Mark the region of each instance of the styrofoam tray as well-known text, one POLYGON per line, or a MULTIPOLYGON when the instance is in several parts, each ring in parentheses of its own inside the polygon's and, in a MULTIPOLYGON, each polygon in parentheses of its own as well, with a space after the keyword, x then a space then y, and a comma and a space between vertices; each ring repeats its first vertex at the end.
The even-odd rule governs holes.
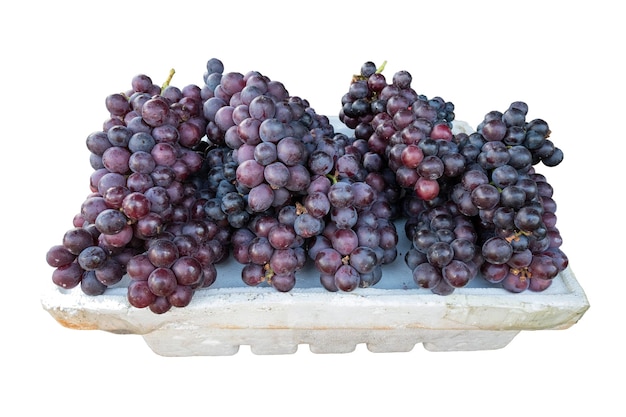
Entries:
MULTIPOLYGON (((398 256, 394 262, 384 267, 382 280, 373 287, 347 292, 329 292, 320 285, 319 276, 310 263, 297 275, 296 287, 284 294, 268 286, 248 287, 241 280, 241 265, 231 258, 218 266, 218 278, 211 287, 197 291, 190 305, 160 315, 130 306, 126 297, 127 278, 100 296, 86 296, 78 287, 67 291, 51 283, 46 286, 41 298, 43 308, 62 325, 74 329, 99 330, 122 334, 139 334, 156 354, 166 356, 233 355, 241 345, 248 345, 255 354, 287 354, 296 352, 300 344, 307 344, 314 353, 344 353, 354 351, 357 344, 365 344, 371 352, 400 352, 412 350, 419 342, 428 350, 441 351, 498 349, 504 347, 522 330, 565 329, 579 321, 589 307, 587 297, 569 267, 557 276, 549 288, 539 293, 528 291, 517 294, 495 287, 477 276, 468 286, 446 296, 439 296, 416 286, 403 258, 410 245, 399 222, 397 226, 399 235, 398 256)), ((464 130, 469 127, 459 123, 455 128, 464 130)))

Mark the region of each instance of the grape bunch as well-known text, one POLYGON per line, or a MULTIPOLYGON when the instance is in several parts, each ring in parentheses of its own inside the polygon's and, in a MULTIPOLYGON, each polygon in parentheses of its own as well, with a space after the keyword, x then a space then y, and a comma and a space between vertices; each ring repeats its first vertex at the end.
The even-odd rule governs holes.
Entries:
MULTIPOLYGON (((241 280, 252 287, 266 282, 280 291, 288 291, 295 286, 296 273, 303 268, 308 254, 311 258, 327 242, 322 254, 332 253, 342 263, 333 270, 321 259, 315 263, 320 273, 320 280, 326 289, 350 291, 360 286, 374 285, 381 277, 381 264, 395 259, 397 239, 395 228, 388 218, 391 207, 366 181, 375 182, 381 168, 380 161, 376 167, 364 141, 335 133, 327 117, 318 115, 306 100, 289 94, 283 85, 256 71, 245 73, 223 72, 223 66, 215 62, 208 69, 205 79, 203 111, 208 121, 207 138, 214 147, 210 152, 222 155, 213 163, 203 190, 210 190, 205 210, 208 217, 217 221, 226 221, 234 229, 233 252, 236 260, 243 265, 241 280), (383 225, 378 225, 378 217, 371 218, 376 211, 388 221, 383 225), (357 232, 362 235, 360 245, 357 239, 357 232), (331 274, 338 284, 328 279, 331 274), (366 236, 366 227, 373 230, 366 236), (379 235, 383 236, 381 247, 379 235)), ((379 178, 377 185, 382 192, 387 183, 379 178)))
POLYGON ((365 182, 345 179, 332 184, 324 191, 318 191, 310 196, 313 202, 306 206, 310 213, 318 206, 317 201, 322 201, 327 212, 323 231, 309 251, 309 255, 320 274, 320 281, 323 287, 330 291, 351 291, 359 287, 363 288, 375 285, 382 277, 382 266, 394 261, 397 255, 398 235, 389 210, 384 210, 384 206, 377 205, 380 201, 375 190, 365 182))
POLYGON ((459 213, 455 206, 449 204, 420 209, 405 224, 405 232, 411 243, 411 247, 405 255, 405 262, 412 272, 413 281, 421 288, 430 289, 434 294, 447 295, 453 292, 455 288, 462 288, 475 278, 483 262, 475 226, 472 219, 459 213))
POLYGON ((416 283, 425 288, 434 288, 432 292, 439 292, 442 288, 433 286, 437 277, 448 284, 447 291, 468 283, 467 276, 475 276, 477 270, 488 283, 499 284, 508 291, 519 292, 529 289, 540 292, 550 286, 553 278, 567 266, 569 260, 560 249, 562 240, 556 225, 556 204, 553 198, 553 190, 544 176, 536 172, 535 166, 540 163, 549 166, 559 165, 563 158, 563 152, 548 139, 550 131, 546 122, 540 119, 526 121, 527 107, 524 102, 513 102, 505 112, 492 111, 487 114, 475 133, 456 135, 453 141, 465 159, 463 170, 454 183, 449 182, 444 206, 455 222, 445 221, 447 229, 459 227, 458 220, 462 219, 464 235, 476 246, 477 253, 468 268, 461 268, 450 237, 442 239, 440 233, 441 221, 411 223, 406 234, 413 242, 412 253, 407 262, 413 271, 416 283), (451 268, 455 271, 456 280, 449 277, 451 268))
POLYGON ((362 65, 360 74, 354 76, 347 92, 342 99, 342 106, 339 116, 341 121, 354 129, 355 136, 366 141, 370 151, 383 155, 391 171, 395 173, 397 183, 401 188, 414 192, 423 200, 430 201, 435 199, 448 176, 456 176, 462 162, 461 157, 450 143, 453 137, 452 130, 452 123, 455 118, 454 104, 439 97, 430 98, 417 92, 412 86, 413 79, 411 74, 405 70, 397 71, 389 84, 381 70, 376 68, 375 64, 369 61, 362 65))
POLYGON ((60 244, 54 246, 47 252, 47 261, 54 269, 52 281, 64 289, 79 286, 87 295, 100 295, 109 287, 120 283, 125 275, 129 275, 128 298, 131 305, 140 308, 148 307, 156 313, 164 313, 174 306, 181 307, 187 305, 196 289, 210 286, 217 278, 214 264, 226 259, 230 230, 206 218, 204 210, 205 201, 199 195, 194 176, 200 172, 204 163, 201 144, 207 123, 202 114, 201 87, 192 84, 181 89, 169 84, 173 71, 163 87, 156 86, 148 76, 141 74, 132 78, 130 91, 108 95, 104 101, 110 117, 104 121, 102 130, 91 133, 86 139, 86 146, 90 153, 89 160, 93 170, 89 180, 90 191, 73 220, 73 227, 65 233, 60 244))

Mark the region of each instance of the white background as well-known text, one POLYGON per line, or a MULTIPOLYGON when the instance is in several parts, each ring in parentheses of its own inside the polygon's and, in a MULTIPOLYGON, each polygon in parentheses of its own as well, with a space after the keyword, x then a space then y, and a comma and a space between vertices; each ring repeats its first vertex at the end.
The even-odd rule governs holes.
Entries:
POLYGON ((624 32, 621 10, 613 1, 438 2, 362 1, 277 2, 273 1, 111 1, 103 2, 15 2, 1 13, 1 145, 2 213, 1 240, 2 274, 0 366, 4 388, 0 392, 0 414, 5 415, 137 416, 226 415, 348 415, 357 416, 450 415, 475 412, 485 416, 616 415, 623 409, 623 375, 626 370, 622 343, 624 288, 621 199, 624 167, 624 32), (172 68, 176 69, 173 85, 201 84, 206 61, 213 56, 222 59, 228 72, 256 70, 285 84, 291 94, 307 98, 318 113, 336 115, 352 74, 366 61, 389 61, 385 74, 409 69, 415 90, 455 102, 457 118, 476 125, 488 110, 505 110, 511 101, 527 101, 530 117, 548 120, 554 142, 565 151, 565 161, 558 167, 542 170, 554 187, 559 226, 572 267, 592 306, 577 324, 566 330, 522 332, 506 348, 494 351, 431 353, 418 346, 409 353, 373 354, 361 345, 351 354, 315 355, 304 345, 294 355, 256 356, 244 345, 234 357, 164 358, 153 353, 139 336, 62 328, 40 305, 40 292, 53 272, 45 262, 45 251, 59 242, 88 191, 89 161, 84 142, 87 134, 100 129, 107 114, 103 103, 106 95, 128 89, 133 75, 144 72, 160 84, 172 68))

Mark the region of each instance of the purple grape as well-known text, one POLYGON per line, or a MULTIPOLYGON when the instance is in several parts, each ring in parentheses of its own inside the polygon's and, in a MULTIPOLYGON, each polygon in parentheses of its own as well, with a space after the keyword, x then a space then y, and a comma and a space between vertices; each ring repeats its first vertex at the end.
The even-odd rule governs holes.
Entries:
POLYGON ((482 246, 482 254, 485 260, 486 261, 493 264, 503 264, 509 261, 513 253, 513 250, 510 244, 504 238, 498 237, 492 237, 487 240, 482 246))
POLYGON ((275 188, 279 188, 284 187, 289 183, 290 179, 290 172, 288 167, 281 162, 277 161, 266 165, 263 171, 263 179, 271 186, 275 188))
POLYGON ((253 263, 249 263, 244 266, 242 270, 242 279, 245 284, 251 286, 256 286, 265 280, 265 271, 262 265, 257 264, 253 263))
POLYGON ((108 287, 96 278, 95 271, 84 271, 80 283, 80 287, 82 292, 87 295, 92 296, 96 296, 104 294, 108 287))
POLYGON ((350 254, 350 265, 360 274, 367 274, 372 273, 374 269, 378 263, 376 254, 374 250, 369 247, 359 246, 350 254))
POLYGON ((108 258, 101 266, 94 270, 96 278, 103 284, 107 287, 119 283, 122 279, 125 273, 125 269, 120 262, 112 258, 108 258))
MULTIPOLYGON (((71 263, 76 259, 77 255, 70 251, 64 244, 52 246, 48 251, 46 255, 46 261, 50 266, 55 268, 67 265, 71 263)), ((93 245, 93 241, 91 244, 86 246, 81 249, 81 251, 86 247, 93 245)), ((83 245, 75 247, 77 249, 83 245)))
POLYGON ((278 160, 289 166, 305 163, 306 154, 304 144, 299 140, 293 137, 286 137, 278 141, 276 150, 278 160))
POLYGON ((77 258, 77 261, 81 268, 85 270, 94 270, 100 267, 105 263, 108 258, 108 254, 102 247, 98 246, 90 246, 81 251, 77 258))
POLYGON ((72 262, 67 264, 59 266, 55 268, 52 274, 52 282, 56 285, 65 289, 70 289, 75 287, 79 285, 83 275, 84 269, 77 262, 72 262))
POLYGON ((191 303, 194 293, 194 289, 190 286, 182 285, 178 285, 174 291, 174 292, 167 296, 167 300, 172 307, 182 308, 187 306, 191 303))
POLYGON ((465 262, 458 260, 454 259, 446 265, 441 270, 443 279, 450 285, 456 288, 460 288, 466 286, 473 277, 472 271, 465 262))
POLYGON ((356 270, 356 269, 349 265, 341 265, 335 273, 334 278, 335 284, 338 289, 342 291, 349 292, 354 290, 359 287, 360 281, 360 274, 356 270))
POLYGON ((293 272, 297 269, 298 263, 298 259, 294 249, 290 248, 285 249, 278 249, 274 250, 269 262, 269 264, 273 272, 278 275, 285 275, 289 274, 293 272))
POLYGON ((134 307, 142 309, 147 307, 151 304, 156 300, 156 296, 150 289, 148 285, 148 280, 142 281, 137 280, 130 283, 127 290, 127 298, 130 304, 134 307))
POLYGON ((176 280, 179 286, 196 286, 202 283, 203 275, 203 268, 200 262, 192 256, 182 256, 175 261, 171 268, 176 278, 176 280))
POLYGON ((334 249, 338 251, 342 255, 348 255, 354 250, 358 247, 358 237, 355 231, 349 228, 342 229, 338 228, 331 236, 331 242, 334 249))
POLYGON ((294 288, 296 282, 296 278, 295 273, 291 272, 281 274, 277 274, 273 275, 270 282, 273 288, 281 292, 287 292, 294 288))
POLYGON ((150 246, 147 251, 148 258, 153 265, 158 268, 170 268, 178 258, 179 256, 178 248, 173 241, 166 239, 156 239, 150 246))

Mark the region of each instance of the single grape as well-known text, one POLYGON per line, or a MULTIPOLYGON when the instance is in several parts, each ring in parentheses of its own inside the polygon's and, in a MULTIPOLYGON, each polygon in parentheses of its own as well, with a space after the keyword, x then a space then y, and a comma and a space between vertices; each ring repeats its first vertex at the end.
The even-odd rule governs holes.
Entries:
POLYGON ((341 265, 335 273, 334 277, 335 285, 339 290, 348 292, 352 291, 358 287, 360 282, 360 275, 356 269, 349 265, 341 265))

